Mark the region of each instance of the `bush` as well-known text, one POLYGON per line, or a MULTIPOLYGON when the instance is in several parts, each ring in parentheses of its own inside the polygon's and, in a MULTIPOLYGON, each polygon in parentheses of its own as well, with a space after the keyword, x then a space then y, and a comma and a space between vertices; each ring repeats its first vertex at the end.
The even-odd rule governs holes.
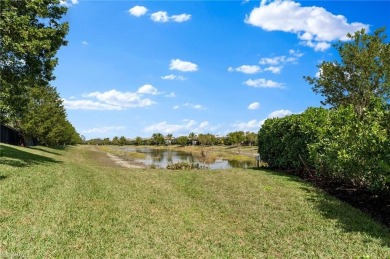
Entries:
POLYGON ((179 163, 169 164, 166 167, 166 169, 173 170, 183 170, 202 169, 203 167, 197 163, 195 164, 184 162, 177 162, 179 163))
POLYGON ((314 169, 312 161, 309 154, 308 144, 316 143, 320 134, 319 132, 327 119, 329 111, 323 108, 308 108, 304 113, 297 115, 292 115, 282 118, 267 119, 259 132, 259 152, 263 161, 264 161, 268 164, 270 168, 280 169, 288 171, 294 171, 301 172, 305 171, 309 172, 314 169))
POLYGON ((389 192, 390 182, 390 150, 389 121, 387 121, 388 111, 380 107, 375 107, 369 111, 365 111, 363 117, 359 118, 354 112, 353 107, 340 107, 340 108, 330 112, 330 116, 328 121, 321 133, 317 142, 309 144, 308 148, 316 170, 318 174, 328 177, 339 179, 357 186, 367 187, 372 190, 376 190, 385 192, 389 192))
POLYGON ((282 118, 267 119, 259 132, 259 152, 262 158, 271 168, 298 173, 306 172, 312 175, 333 179, 341 180, 356 186, 365 187, 375 191, 390 192, 390 150, 389 107, 382 105, 377 105, 365 111, 362 116, 357 116, 352 106, 342 107, 332 110, 328 110, 321 108, 309 108, 303 114, 289 116, 282 118))

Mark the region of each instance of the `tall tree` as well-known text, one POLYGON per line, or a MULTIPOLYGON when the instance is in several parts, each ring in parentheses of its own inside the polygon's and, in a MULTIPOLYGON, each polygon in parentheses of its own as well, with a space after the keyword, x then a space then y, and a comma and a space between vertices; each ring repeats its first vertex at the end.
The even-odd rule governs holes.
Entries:
POLYGON ((48 86, 43 87, 36 87, 31 89, 29 96, 30 96, 29 100, 26 104, 27 110, 20 119, 21 129, 26 135, 36 138, 43 144, 49 145, 70 144, 75 144, 80 142, 80 137, 67 119, 65 109, 63 106, 62 101, 55 88, 48 86))
POLYGON ((323 62, 319 66, 319 77, 313 77, 308 76, 304 77, 313 87, 313 91, 326 97, 322 104, 328 104, 334 107, 338 107, 344 105, 352 104, 358 116, 362 117, 364 110, 375 104, 379 100, 383 102, 388 102, 390 98, 390 83, 389 79, 390 73, 390 44, 385 42, 386 36, 383 28, 375 31, 373 35, 366 34, 365 30, 358 31, 353 34, 346 34, 352 40, 349 42, 340 42, 335 46, 339 53, 341 59, 341 63, 336 61, 330 62, 323 62))
POLYGON ((165 143, 165 139, 163 135, 160 133, 155 133, 153 134, 151 139, 153 144, 156 145, 163 145, 165 143))
POLYGON ((49 82, 54 79, 53 71, 58 62, 55 56, 60 47, 66 44, 65 37, 68 32, 68 23, 60 21, 68 9, 61 5, 59 0, 1 0, 0 3, 0 113, 0 120, 4 121, 11 119, 17 121, 23 114, 26 110, 31 87, 50 85, 49 82))
POLYGON ((245 133, 242 131, 235 131, 237 132, 232 132, 227 135, 229 142, 233 145, 237 145, 237 146, 241 145, 241 143, 245 141, 245 133))

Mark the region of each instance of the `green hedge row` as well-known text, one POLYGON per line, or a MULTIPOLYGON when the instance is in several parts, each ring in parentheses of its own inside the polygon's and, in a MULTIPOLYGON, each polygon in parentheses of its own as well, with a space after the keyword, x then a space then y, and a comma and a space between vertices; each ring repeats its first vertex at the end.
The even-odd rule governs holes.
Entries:
POLYGON ((364 113, 362 117, 358 117, 351 106, 329 110, 322 108, 309 108, 303 113, 282 118, 274 118, 266 120, 259 132, 259 152, 263 161, 267 162, 270 168, 297 173, 306 173, 316 176, 339 180, 378 191, 390 193, 390 113, 388 105, 378 105, 364 113))

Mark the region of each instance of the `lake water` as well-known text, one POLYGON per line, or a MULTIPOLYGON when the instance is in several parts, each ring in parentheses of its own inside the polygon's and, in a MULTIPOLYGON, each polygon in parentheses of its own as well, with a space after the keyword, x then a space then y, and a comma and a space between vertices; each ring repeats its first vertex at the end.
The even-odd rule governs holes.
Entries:
POLYGON ((137 161, 149 166, 153 165, 160 168, 166 168, 167 164, 172 164, 180 162, 197 163, 210 169, 218 169, 241 168, 245 168, 256 167, 256 162, 254 157, 251 162, 245 161, 229 160, 215 159, 217 160, 206 161, 200 157, 194 156, 190 153, 179 151, 175 151, 167 149, 154 149, 141 147, 137 148, 124 148, 124 150, 131 152, 137 152, 145 154, 147 156, 143 159, 134 159, 137 161))

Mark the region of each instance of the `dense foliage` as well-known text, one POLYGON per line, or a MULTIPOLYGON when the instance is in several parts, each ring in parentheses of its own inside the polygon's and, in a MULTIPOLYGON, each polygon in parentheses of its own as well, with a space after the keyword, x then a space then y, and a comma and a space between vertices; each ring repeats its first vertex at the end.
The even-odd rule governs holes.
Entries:
POLYGON ((62 17, 66 14, 67 8, 62 5, 59 0, 49 0, 35 1, 21 0, 17 1, 9 0, 1 0, 0 5, 0 121, 10 125, 22 132, 27 137, 38 138, 42 144, 52 145, 61 144, 70 144, 79 142, 80 138, 74 128, 66 118, 66 114, 62 105, 62 101, 55 89, 49 85, 54 78, 53 71, 58 62, 56 54, 60 47, 67 44, 65 37, 68 32, 68 24, 62 21, 62 17))
POLYGON ((262 158, 270 167, 287 171, 304 172, 312 176, 319 177, 390 194, 390 110, 389 106, 390 86, 389 78, 390 68, 390 44, 384 42, 387 36, 382 34, 384 30, 380 29, 371 36, 362 31, 357 32, 353 35, 348 35, 353 41, 337 45, 343 63, 333 62, 324 62, 319 66, 320 74, 318 78, 306 77, 310 84, 314 84, 313 90, 326 98, 323 104, 329 104, 334 107, 329 110, 322 108, 310 108, 301 114, 280 118, 267 119, 259 132, 259 152, 262 158))
POLYGON ((48 86, 44 87, 36 87, 31 90, 29 102, 27 104, 27 112, 22 116, 21 123, 23 131, 26 135, 31 136, 38 139, 39 143, 51 146, 63 144, 75 144, 81 142, 80 137, 70 122, 66 118, 66 113, 61 100, 55 88, 48 86))
POLYGON ((359 116, 354 112, 353 106, 343 106, 338 109, 328 110, 321 108, 309 108, 304 113, 281 118, 267 119, 259 132, 259 151, 262 159, 272 168, 299 173, 305 173, 313 176, 342 181, 354 185, 382 191, 390 192, 390 133, 388 117, 390 113, 389 109, 380 106, 364 113, 364 120, 360 120, 359 116))
POLYGON ((388 102, 390 98, 390 44, 384 42, 387 37, 384 33, 384 28, 376 30, 373 35, 366 34, 364 30, 358 31, 353 34, 346 35, 352 41, 348 42, 340 42, 336 47, 339 53, 341 60, 341 64, 337 61, 328 62, 324 61, 318 66, 319 70, 319 77, 304 77, 308 82, 313 85, 313 91, 325 97, 323 104, 328 104, 334 107, 338 107, 342 105, 352 105, 356 113, 362 116, 365 109, 369 108, 378 99, 384 102, 388 102))
POLYGON ((257 134, 253 132, 236 131, 229 133, 225 136, 220 136, 209 133, 205 134, 196 134, 192 132, 187 136, 180 136, 176 137, 172 134, 168 134, 165 136, 161 133, 153 133, 150 138, 142 138, 138 136, 134 139, 129 139, 123 136, 119 137, 115 136, 110 141, 110 138, 96 138, 85 141, 83 143, 94 145, 163 145, 181 145, 179 146, 196 145, 208 146, 215 145, 233 145, 252 146, 257 145, 257 134))

